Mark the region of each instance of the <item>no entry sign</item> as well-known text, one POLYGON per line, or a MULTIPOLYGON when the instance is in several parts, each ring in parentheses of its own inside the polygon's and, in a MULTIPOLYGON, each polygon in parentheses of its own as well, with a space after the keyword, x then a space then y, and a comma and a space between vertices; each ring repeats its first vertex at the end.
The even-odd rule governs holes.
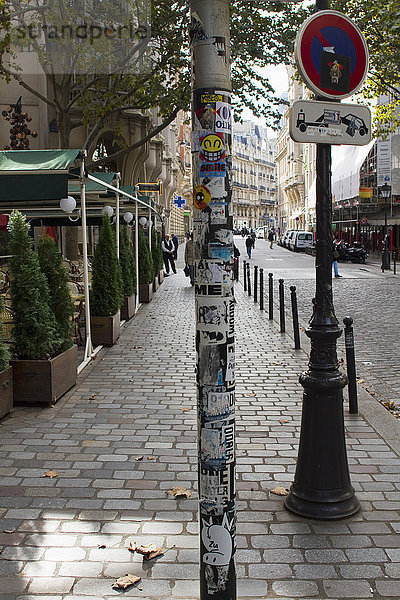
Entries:
POLYGON ((295 47, 295 59, 301 75, 308 87, 319 96, 339 100, 352 95, 360 88, 366 76, 368 68, 368 49, 363 35, 357 26, 346 16, 336 11, 328 10, 317 12, 304 22, 297 35, 295 47))

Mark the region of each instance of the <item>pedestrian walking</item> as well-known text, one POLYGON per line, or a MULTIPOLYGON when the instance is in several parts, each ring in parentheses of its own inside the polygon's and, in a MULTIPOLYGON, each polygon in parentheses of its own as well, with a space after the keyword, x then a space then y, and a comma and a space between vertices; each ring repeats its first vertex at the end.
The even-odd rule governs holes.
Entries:
POLYGON ((270 229, 268 235, 268 239, 270 243, 270 249, 274 248, 273 247, 274 236, 274 232, 270 229))
POLYGON ((339 239, 338 241, 337 236, 334 236, 334 238, 332 248, 332 262, 334 271, 334 275, 336 279, 337 278, 343 277, 339 274, 338 269, 338 264, 337 260, 339 257, 338 245, 340 244, 339 239))
POLYGON ((248 258, 251 259, 251 254, 252 250, 254 247, 254 240, 251 235, 248 235, 245 242, 246 246, 247 254, 248 254, 248 258))
POLYGON ((187 238, 184 256, 185 264, 188 268, 191 287, 194 285, 194 254, 193 233, 188 232, 186 236, 187 238))
POLYGON ((166 274, 168 277, 170 270, 170 265, 174 274, 176 274, 176 270, 174 258, 174 245, 170 238, 168 234, 166 234, 164 239, 162 242, 162 247, 163 257, 166 274))
POLYGON ((172 242, 174 246, 174 252, 173 254, 174 260, 177 260, 177 256, 178 250, 179 241, 177 235, 175 234, 173 234, 172 238, 172 242))

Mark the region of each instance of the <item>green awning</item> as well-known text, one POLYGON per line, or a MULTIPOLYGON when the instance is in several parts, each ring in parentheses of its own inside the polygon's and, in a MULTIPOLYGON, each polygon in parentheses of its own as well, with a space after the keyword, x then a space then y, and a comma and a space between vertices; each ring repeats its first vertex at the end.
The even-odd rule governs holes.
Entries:
MULTIPOLYGON (((102 193, 107 192, 107 188, 99 183, 89 180, 87 180, 85 186, 86 193, 102 193)), ((115 172, 105 173, 88 173, 91 175, 104 182, 104 183, 111 184, 116 174, 115 172)), ((76 180, 68 180, 68 194, 80 194, 80 183, 76 180)))
POLYGON ((66 150, 42 150, 0 151, 0 202, 36 202, 46 200, 53 200, 58 201, 67 195, 68 168, 75 160, 81 151, 74 149, 66 150))
POLYGON ((67 170, 69 166, 77 157, 80 151, 72 148, 67 150, 40 150, 0 151, 0 172, 5 171, 28 171, 41 173, 44 171, 63 170, 67 170))

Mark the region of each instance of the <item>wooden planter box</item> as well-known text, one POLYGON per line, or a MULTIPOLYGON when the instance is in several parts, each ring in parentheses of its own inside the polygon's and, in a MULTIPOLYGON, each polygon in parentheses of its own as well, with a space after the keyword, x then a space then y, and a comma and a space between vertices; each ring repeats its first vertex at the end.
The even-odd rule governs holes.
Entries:
POLYGON ((153 284, 151 283, 149 284, 140 284, 140 288, 139 299, 140 302, 146 302, 146 303, 151 301, 153 294, 153 284))
POLYGON ((75 345, 69 349, 55 357, 48 360, 12 360, 11 362, 13 369, 13 390, 14 404, 27 404, 52 405, 72 387, 76 384, 77 374, 77 346, 75 345))
POLYGON ((11 410, 13 405, 13 392, 12 367, 10 367, 1 372, 0 373, 0 418, 2 418, 8 414, 11 410))
POLYGON ((152 287, 153 292, 156 292, 159 286, 158 277, 155 277, 153 283, 153 289, 152 287))
POLYGON ((103 345, 113 345, 118 340, 120 333, 120 319, 119 312, 111 316, 91 316, 91 332, 92 342, 94 346, 103 345))
POLYGON ((158 280, 160 286, 163 283, 164 279, 164 272, 165 271, 161 270, 158 275, 158 280))
POLYGON ((135 312, 136 302, 136 295, 134 294, 130 296, 124 296, 124 298, 123 303, 121 307, 120 316, 121 320, 125 320, 125 321, 130 319, 134 316, 135 312))

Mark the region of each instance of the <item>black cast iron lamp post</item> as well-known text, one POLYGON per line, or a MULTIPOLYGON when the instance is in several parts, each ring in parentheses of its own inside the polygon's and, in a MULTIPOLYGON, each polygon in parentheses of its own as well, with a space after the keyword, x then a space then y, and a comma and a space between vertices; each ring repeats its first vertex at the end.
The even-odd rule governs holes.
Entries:
POLYGON ((390 254, 388 245, 387 224, 387 202, 391 192, 391 187, 386 183, 380 187, 380 192, 385 201, 384 212, 384 235, 382 247, 382 271, 390 269, 390 254))

